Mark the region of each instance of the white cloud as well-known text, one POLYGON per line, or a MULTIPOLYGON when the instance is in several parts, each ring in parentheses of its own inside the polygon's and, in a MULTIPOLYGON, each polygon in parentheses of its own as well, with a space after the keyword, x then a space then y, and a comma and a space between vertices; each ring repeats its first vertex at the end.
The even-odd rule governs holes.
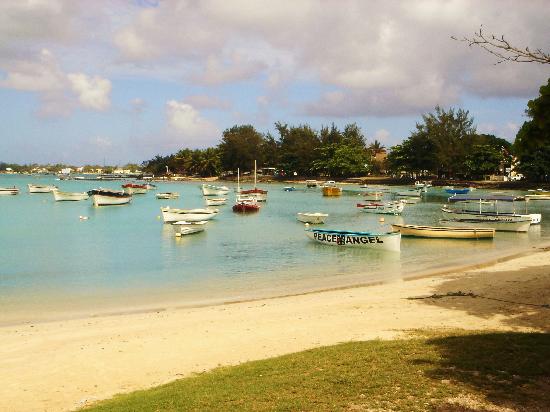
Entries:
POLYGON ((113 145, 113 143, 111 139, 107 137, 97 136, 90 139, 89 143, 93 146, 99 149, 105 150, 106 149, 110 149, 113 145))
POLYGON ((390 132, 385 129, 377 129, 373 138, 381 142, 383 142, 388 141, 391 135, 390 132))
POLYGON ((77 94, 79 101, 83 107, 101 111, 106 110, 110 105, 111 82, 107 79, 102 78, 98 76, 91 77, 81 73, 73 73, 67 75, 70 82, 72 90, 77 94))
POLYGON ((174 100, 169 100, 166 105, 166 110, 170 135, 176 140, 179 145, 183 145, 189 147, 204 147, 218 140, 220 133, 215 124, 203 118, 197 110, 191 105, 185 102, 181 102, 174 100))
POLYGON ((204 95, 190 95, 185 98, 185 101, 197 109, 214 109, 227 110, 231 108, 231 104, 228 100, 222 99, 216 96, 204 95))

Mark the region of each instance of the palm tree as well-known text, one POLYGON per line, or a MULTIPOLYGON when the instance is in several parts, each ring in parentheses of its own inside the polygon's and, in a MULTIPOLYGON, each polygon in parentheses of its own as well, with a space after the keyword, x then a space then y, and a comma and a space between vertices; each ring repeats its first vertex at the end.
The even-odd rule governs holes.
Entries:
POLYGON ((375 139, 373 143, 369 146, 369 149, 375 154, 379 153, 385 150, 386 149, 384 145, 382 143, 375 139))

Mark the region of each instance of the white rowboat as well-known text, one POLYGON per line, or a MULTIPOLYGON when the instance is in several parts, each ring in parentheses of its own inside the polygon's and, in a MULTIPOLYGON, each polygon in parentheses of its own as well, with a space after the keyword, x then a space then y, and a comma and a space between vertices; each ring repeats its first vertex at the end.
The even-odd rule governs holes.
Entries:
POLYGON ((215 217, 218 212, 218 209, 179 209, 167 207, 161 207, 161 211, 164 223, 170 223, 180 221, 194 222, 201 221, 206 221, 211 219, 215 217))
POLYGON ((301 213, 297 213, 296 217, 298 221, 305 223, 316 224, 323 224, 328 216, 328 214, 318 212, 314 213, 304 212, 299 212, 301 213))
POLYGON ((359 247, 368 249, 400 252, 400 246, 401 234, 398 232, 374 233, 370 232, 360 232, 340 230, 312 229, 305 229, 307 236, 311 239, 323 244, 334 246, 347 247, 359 247))
POLYGON ((162 193, 157 193, 156 196, 157 199, 176 199, 180 197, 179 193, 175 192, 166 192, 162 193))
POLYGON ((55 201, 79 201, 86 200, 90 197, 89 196, 87 192, 64 192, 57 190, 53 190, 55 191, 52 191, 55 201))
POLYGON ((209 206, 214 206, 225 205, 227 202, 227 198, 206 198, 205 201, 206 205, 209 206))
POLYGON ((29 193, 48 193, 58 188, 54 185, 41 185, 27 184, 29 193))
POLYGON ((397 215, 401 214, 404 208, 404 203, 397 201, 398 202, 374 203, 369 203, 362 205, 358 205, 363 211, 368 213, 383 214, 390 214, 397 215))
POLYGON ((173 225, 179 228, 179 231, 175 233, 177 237, 197 233, 204 231, 204 225, 209 222, 203 220, 203 221, 190 222, 188 221, 178 221, 173 223, 173 225))
POLYGON ((517 221, 489 220, 461 219, 440 219, 441 224, 457 227, 466 227, 470 228, 475 227, 488 228, 492 228, 498 231, 521 232, 527 232, 531 224, 531 218, 523 218, 524 220, 517 221))
POLYGON ((203 195, 206 196, 222 196, 228 194, 230 189, 225 186, 218 186, 207 184, 202 184, 200 187, 203 195))
POLYGON ((93 205, 97 207, 101 206, 118 205, 122 205, 130 203, 132 199, 132 195, 125 193, 122 191, 116 191, 105 189, 95 189, 88 192, 88 194, 92 199, 93 205))
POLYGON ((19 194, 19 189, 14 186, 14 187, 7 188, 3 187, 0 187, 0 195, 15 195, 19 194))
POLYGON ((400 232, 404 236, 411 236, 429 238, 440 238, 463 239, 467 239, 494 238, 495 232, 494 228, 457 227, 443 227, 408 225, 392 224, 393 229, 400 232))

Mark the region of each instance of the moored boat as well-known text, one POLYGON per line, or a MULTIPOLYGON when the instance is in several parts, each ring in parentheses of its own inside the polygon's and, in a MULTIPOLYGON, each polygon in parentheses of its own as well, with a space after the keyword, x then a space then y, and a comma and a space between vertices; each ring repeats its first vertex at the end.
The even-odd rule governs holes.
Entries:
POLYGON ((322 229, 317 229, 305 228, 306 235, 311 239, 323 244, 335 246, 348 247, 359 247, 376 250, 394 251, 399 252, 401 236, 400 232, 390 232, 380 233, 322 229))
POLYGON ((156 196, 157 199, 176 199, 180 196, 178 192, 163 192, 161 193, 157 193, 156 196))
POLYGON ((207 206, 214 206, 225 205, 227 202, 227 198, 205 198, 205 202, 207 206))
POLYGON ((287 186, 283 187, 283 190, 288 192, 293 191, 294 191, 297 189, 293 186, 287 186))
POLYGON ((254 187, 253 189, 245 190, 241 190, 240 189, 239 194, 244 196, 246 197, 250 197, 255 199, 259 202, 263 202, 267 201, 267 197, 268 191, 261 189, 257 188, 257 164, 255 160, 254 162, 254 187))
POLYGON ((99 206, 118 205, 122 205, 130 203, 132 199, 132 195, 119 191, 112 190, 99 188, 88 191, 87 193, 92 199, 93 205, 97 207, 99 206))
POLYGON ((306 188, 312 189, 310 188, 316 188, 318 187, 318 183, 317 180, 305 180, 306 188))
POLYGON ((87 192, 65 192, 57 190, 52 191, 55 201, 79 201, 86 200, 90 197, 89 196, 87 192))
POLYGON ((401 197, 420 197, 421 195, 421 189, 408 189, 404 190, 400 190, 394 193, 398 196, 401 197))
POLYGON ((57 189, 57 186, 53 185, 41 185, 27 184, 29 193, 47 193, 51 192, 56 189, 57 189))
POLYGON ((188 221, 177 221, 172 224, 179 229, 176 234, 177 237, 198 233, 204 231, 205 227, 204 226, 209 222, 204 220, 203 220, 201 221, 192 222, 188 221))
POLYGON ((469 193, 471 189, 469 188, 449 188, 445 189, 445 192, 449 194, 465 194, 469 193))
POLYGON ((384 195, 384 193, 382 192, 366 192, 361 194, 361 196, 367 201, 378 201, 382 199, 384 195))
POLYGON ((248 213, 257 212, 260 210, 260 206, 255 198, 240 196, 238 196, 236 202, 232 208, 233 212, 240 213, 248 213))
POLYGON ((0 187, 0 195, 15 195, 19 194, 19 190, 17 187, 13 186, 14 187, 0 187))
POLYGON ((323 196, 341 196, 342 192, 342 188, 336 186, 336 182, 334 181, 327 181, 321 185, 322 191, 323 196))
POLYGON ((468 227, 436 226, 426 226, 397 224, 392 224, 393 229, 400 232, 404 236, 409 236, 429 238, 469 239, 494 238, 495 232, 495 228, 468 227))
POLYGON ((528 201, 533 200, 550 200, 550 192, 545 192, 541 193, 538 193, 525 195, 525 199, 528 201))
POLYGON ((307 212, 299 212, 296 216, 297 220, 304 223, 317 224, 321 224, 325 223, 325 220, 328 216, 328 214, 324 213, 317 212, 313 213, 307 212))
POLYGON ((393 202, 372 202, 364 204, 358 203, 356 206, 362 208, 363 211, 368 213, 385 214, 390 214, 397 215, 401 214, 404 208, 404 203, 399 201, 393 202))
POLYGON ((498 231, 521 232, 527 232, 531 224, 531 219, 527 217, 522 217, 521 220, 489 220, 491 219, 481 220, 464 218, 446 219, 441 219, 440 222, 444 225, 459 227, 469 227, 492 228, 498 231))
POLYGON ((142 185, 133 183, 129 183, 122 185, 123 191, 128 194, 132 195, 137 194, 146 194, 148 190, 148 188, 147 184, 142 185))
POLYGON ((221 196, 225 195, 229 192, 229 188, 225 186, 217 186, 209 184, 202 184, 200 187, 201 191, 204 196, 221 196))
POLYGON ((170 223, 180 221, 186 221, 191 222, 204 221, 209 220, 215 217, 218 212, 218 209, 181 209, 166 207, 161 207, 162 218, 165 223, 170 223))

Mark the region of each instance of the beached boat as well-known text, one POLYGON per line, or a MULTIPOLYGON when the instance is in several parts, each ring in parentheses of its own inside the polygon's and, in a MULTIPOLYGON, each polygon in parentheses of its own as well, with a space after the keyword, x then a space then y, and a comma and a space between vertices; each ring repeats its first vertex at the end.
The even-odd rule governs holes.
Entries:
POLYGON ((99 188, 86 192, 92 199, 94 206, 121 205, 128 204, 132 199, 132 195, 119 191, 112 190, 99 188))
POLYGON ((398 232, 390 232, 380 233, 322 229, 317 229, 305 228, 306 235, 311 239, 323 244, 335 246, 350 247, 359 247, 376 250, 396 251, 400 252, 400 246, 401 234, 398 232))
POLYGON ((368 213, 383 214, 390 214, 397 215, 401 214, 404 208, 404 203, 399 201, 394 202, 373 202, 364 204, 360 203, 357 204, 357 207, 360 207, 363 211, 368 213))
POLYGON ((204 220, 200 221, 193 222, 187 221, 179 221, 172 223, 178 230, 175 235, 178 237, 198 233, 204 231, 206 225, 209 221, 204 220))
POLYGON ((176 199, 180 196, 178 192, 163 192, 161 193, 157 193, 156 196, 157 199, 176 199))
POLYGON ((312 188, 316 188, 318 187, 318 183, 317 180, 305 180, 306 188, 310 189, 312 188))
POLYGON ((303 212, 299 212, 296 216, 297 220, 304 223, 317 224, 321 224, 325 223, 325 219, 329 216, 325 213, 315 212, 317 213, 303 212))
POLYGON ((202 184, 200 187, 201 191, 204 196, 221 196, 225 195, 229 192, 229 188, 225 186, 217 186, 209 184, 202 184))
POLYGON ((15 195, 19 194, 19 190, 17 187, 13 186, 14 187, 0 187, 0 195, 15 195))
POLYGON ((495 232, 494 228, 469 227, 435 226, 423 226, 399 224, 392 224, 393 229, 400 232, 404 236, 409 236, 429 238, 469 239, 494 238, 495 232))
POLYGON ((79 201, 86 200, 90 197, 89 196, 87 192, 65 192, 57 190, 52 191, 55 201, 79 201))
POLYGON ((211 219, 215 217, 218 212, 218 209, 181 209, 166 207, 161 207, 162 218, 165 223, 170 223, 180 221, 194 222, 201 221, 206 221, 211 219))
POLYGON ((146 184, 142 185, 133 183, 129 183, 122 185, 123 191, 128 194, 132 195, 139 194, 146 194, 148 190, 148 188, 146 184))
POLYGON ((378 201, 382 199, 384 195, 384 193, 382 192, 377 192, 379 191, 375 192, 366 192, 361 194, 362 197, 367 201, 378 201))
POLYGON ((41 185, 27 184, 29 193, 47 193, 51 192, 56 189, 57 189, 57 186, 53 185, 41 185))
POLYGON ((452 219, 441 219, 440 223, 445 226, 468 227, 492 228, 498 231, 521 232, 527 232, 531 224, 531 219, 527 217, 521 217, 521 220, 482 220, 462 218, 452 219))
POLYGON ((227 198, 206 198, 205 201, 206 205, 209 206, 214 206, 225 205, 227 202, 227 198))

